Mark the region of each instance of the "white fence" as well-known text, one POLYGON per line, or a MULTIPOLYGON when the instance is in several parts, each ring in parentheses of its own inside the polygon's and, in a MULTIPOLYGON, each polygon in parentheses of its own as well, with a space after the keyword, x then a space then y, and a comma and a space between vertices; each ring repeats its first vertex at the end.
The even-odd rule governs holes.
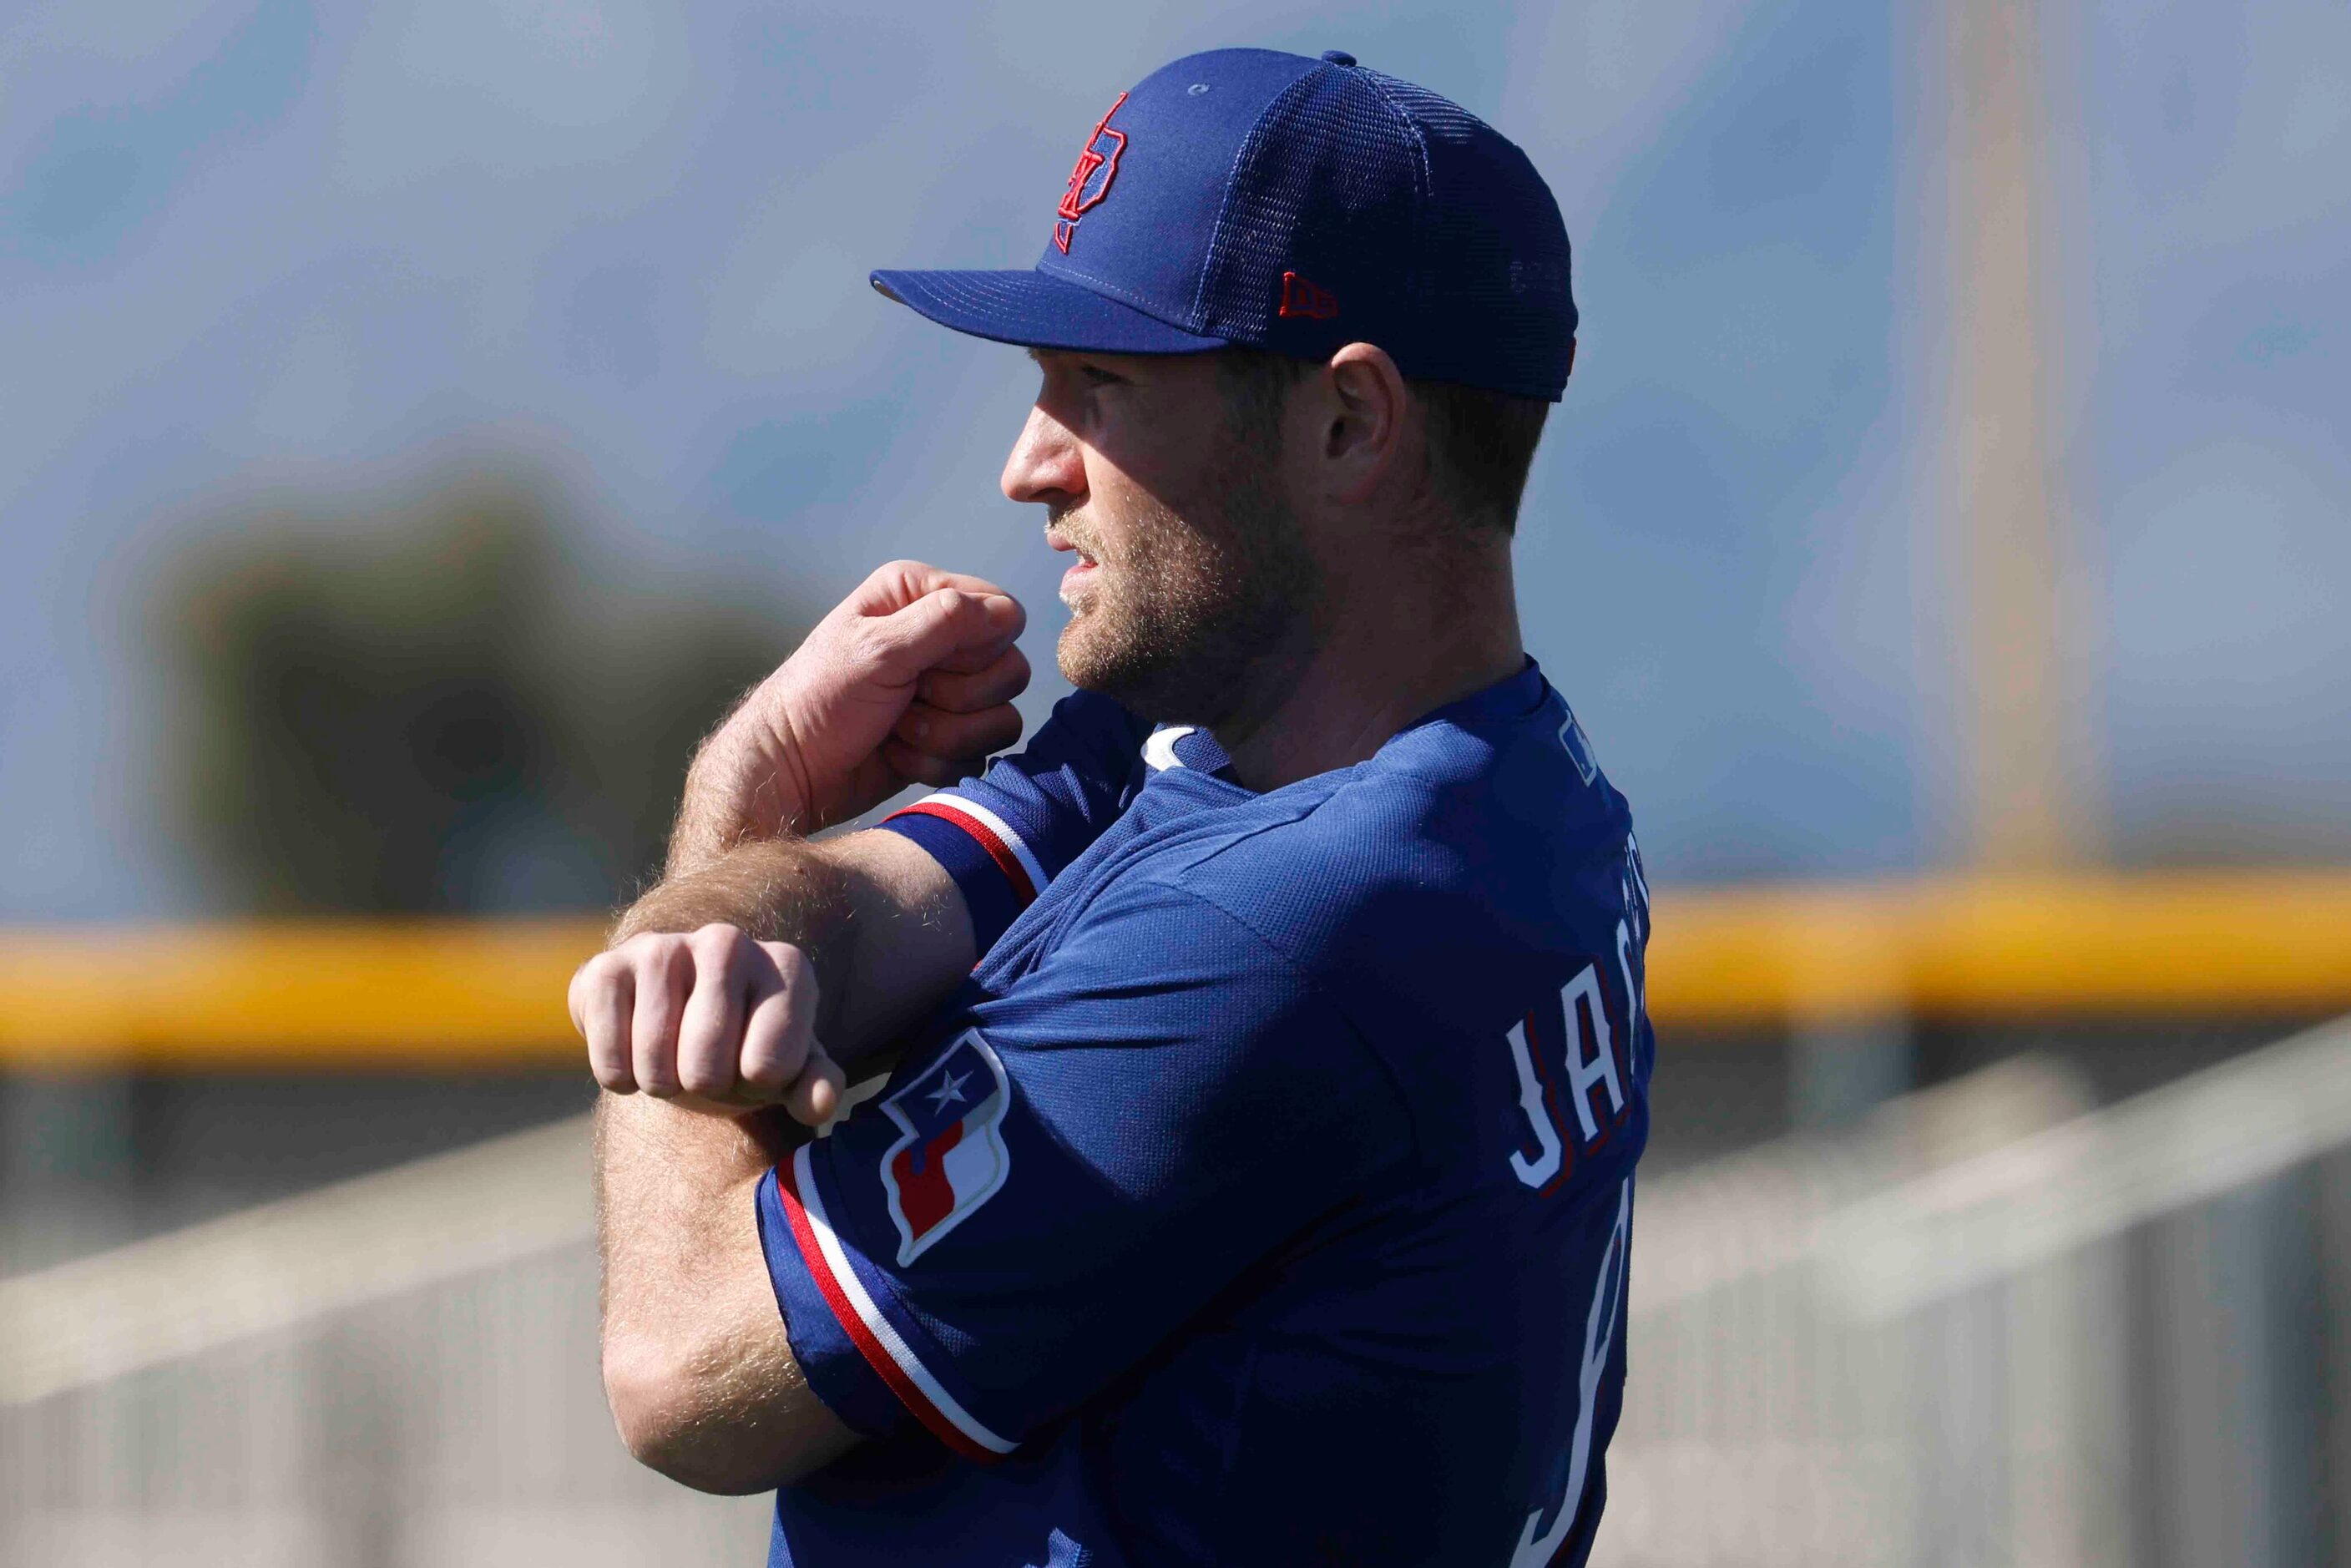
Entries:
POLYGON ((762 1500, 715 1500, 684 1491, 634 1466, 615 1438, 596 1375, 597 1295, 584 1122, 568 1122, 360 1180, 0 1284, 0 1563, 32 1565, 227 1564, 350 1568, 472 1564, 733 1564, 764 1562, 767 1509, 762 1500))
MULTIPOLYGON (((2338 1025, 2088 1115, 2061 1071, 2028 1061, 1895 1103, 1852 1138, 1783 1145, 1645 1185, 1636 1209, 1627 1415, 1610 1458, 1612 1500, 1595 1561, 1610 1564, 2290 1564, 2326 1562, 2347 1511, 2351 1257, 2351 1030, 2338 1025)), ((584 1126, 571 1123, 505 1139, 0 1284, 0 1561, 16 1564, 408 1564, 751 1563, 763 1560, 766 1503, 688 1494, 632 1466, 614 1438, 597 1384, 584 1126)))
POLYGON ((2342 1560, 2337 1532, 2351 1521, 2351 1027, 2338 1024, 2089 1114, 2060 1070, 2028 1060, 1893 1104, 1854 1140, 1783 1145, 1648 1185, 1636 1217, 1628 1406, 1610 1461, 1618 1486, 1595 1560, 1615 1564, 2135 1564, 2284 1568, 2342 1560))

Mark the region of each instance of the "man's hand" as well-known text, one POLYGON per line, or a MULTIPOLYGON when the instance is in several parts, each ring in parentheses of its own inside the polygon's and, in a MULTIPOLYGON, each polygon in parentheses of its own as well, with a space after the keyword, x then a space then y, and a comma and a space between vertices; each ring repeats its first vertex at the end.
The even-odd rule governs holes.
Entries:
POLYGON ((751 693, 705 745, 692 767, 670 860, 672 873, 692 869, 746 839, 812 832, 854 817, 911 783, 946 784, 1019 737, 1021 723, 1010 702, 1029 682, 1029 666, 1013 643, 1026 622, 1020 604, 995 584, 908 560, 881 567, 820 623, 796 653, 751 693))
POLYGON ((778 942, 758 942, 729 925, 708 925, 689 935, 641 934, 590 959, 577 971, 569 991, 572 1019, 587 1041, 593 1074, 604 1089, 618 1093, 643 1092, 690 1107, 728 1114, 780 1103, 797 1122, 818 1126, 838 1109, 846 1082, 842 1071, 813 1039, 818 997, 815 973, 799 947, 778 942))

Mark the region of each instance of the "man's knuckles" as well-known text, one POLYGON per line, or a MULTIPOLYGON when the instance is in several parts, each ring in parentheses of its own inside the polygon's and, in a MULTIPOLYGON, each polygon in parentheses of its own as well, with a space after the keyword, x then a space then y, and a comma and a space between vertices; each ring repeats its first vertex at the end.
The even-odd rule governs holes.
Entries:
MULTIPOLYGON (((956 628, 957 643, 933 661, 935 668, 949 673, 972 676, 988 670, 1009 653, 1025 622, 1025 614, 1015 601, 1000 596, 982 601, 974 613, 956 628)), ((1025 665, 1021 680, 1026 681, 1025 665)))
POLYGON ((697 985, 731 984, 738 980, 758 950, 739 926, 712 922, 702 926, 683 940, 691 957, 697 985))
POLYGON ((1006 648, 982 668, 970 673, 940 666, 925 672, 916 681, 916 700, 944 712, 976 713, 1010 702, 1028 686, 1031 672, 1028 661, 1017 647, 1006 648))
POLYGON ((918 750, 938 758, 973 757, 995 748, 1008 737, 1017 737, 1021 724, 1018 713, 1008 703, 974 713, 947 712, 920 703, 912 706, 893 727, 895 737, 918 750))
POLYGON ((726 1100, 735 1093, 738 1082, 731 1055, 722 1050, 680 1057, 678 1074, 679 1082, 684 1092, 709 1100, 726 1100))
POLYGON ((755 941, 740 928, 714 922, 690 933, 643 933, 587 961, 575 973, 569 992, 573 1019, 587 1040, 593 1076, 608 1091, 745 1105, 773 1103, 794 1085, 810 1053, 818 988, 813 968, 805 952, 790 944, 755 941))
POLYGON ((634 936, 602 956, 628 975, 640 995, 649 990, 661 993, 678 992, 680 1000, 694 974, 695 961, 690 937, 680 934, 645 931, 634 936))
POLYGON ((620 988, 625 973, 609 952, 590 958, 577 968, 567 989, 567 1005, 576 1030, 587 1036, 597 1007, 620 988))
POLYGON ((935 664, 970 672, 998 659, 1025 624, 1025 614, 1018 601, 1000 592, 977 592, 959 587, 943 587, 923 596, 897 612, 865 622, 877 634, 883 659, 909 678, 935 664))
POLYGON ((893 737, 883 744, 882 754, 884 761, 898 777, 910 782, 940 788, 954 785, 969 770, 961 760, 936 758, 893 737))
POLYGON ((927 563, 909 559, 901 559, 886 562, 870 574, 864 585, 882 602, 901 606, 919 597, 946 574, 927 563))
POLYGON ((781 987, 800 996, 812 1008, 817 993, 817 979, 812 961, 802 948, 793 944, 778 941, 758 941, 753 946, 768 961, 781 987))
POLYGON ((757 945, 768 970, 759 995, 745 1016, 737 1066, 743 1082, 773 1097, 797 1078, 810 1049, 819 992, 813 970, 804 952, 790 944, 768 942, 757 945))
POLYGON ((677 1082, 685 1092, 707 1098, 719 1098, 731 1092, 736 1081, 736 1053, 740 1035, 740 1022, 722 1003, 705 1004, 698 997, 680 1031, 676 1060, 677 1082))
POLYGON ((780 1096, 799 1079, 808 1061, 809 1038, 805 1031, 778 1030, 747 1040, 739 1067, 739 1081, 747 1092, 755 1092, 763 1099, 771 1100, 780 1096))

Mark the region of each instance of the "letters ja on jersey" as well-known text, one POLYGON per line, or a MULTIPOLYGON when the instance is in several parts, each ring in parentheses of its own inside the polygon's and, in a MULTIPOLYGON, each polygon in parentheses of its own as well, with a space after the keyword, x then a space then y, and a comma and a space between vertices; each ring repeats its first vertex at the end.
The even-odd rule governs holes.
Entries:
POLYGON ((881 1172, 891 1218, 900 1237, 897 1263, 905 1266, 967 1218, 1004 1185, 1010 1164, 999 1130, 1009 1099, 1002 1062, 976 1030, 967 1030, 927 1071, 883 1100, 883 1108, 903 1134, 883 1155, 881 1172))

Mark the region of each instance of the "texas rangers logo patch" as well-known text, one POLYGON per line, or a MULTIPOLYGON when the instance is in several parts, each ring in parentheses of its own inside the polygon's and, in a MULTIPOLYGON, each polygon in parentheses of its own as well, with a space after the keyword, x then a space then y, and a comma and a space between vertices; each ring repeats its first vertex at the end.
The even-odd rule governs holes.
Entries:
POLYGON ((1010 1101, 1007 1080, 995 1052, 973 1029, 961 1035, 928 1069, 883 1100, 883 1107, 903 1134, 883 1155, 881 1171, 891 1215, 901 1239, 896 1262, 906 1265, 959 1224, 1001 1187, 1008 1172, 1008 1156, 998 1130, 1010 1101))
POLYGON ((1128 97, 1123 91, 1093 128, 1073 168, 1057 212, 1053 242, 1061 253, 1068 255, 1075 227, 1084 213, 1103 201, 1116 176, 1128 137, 1123 131, 1111 127, 1110 120, 1128 97))

